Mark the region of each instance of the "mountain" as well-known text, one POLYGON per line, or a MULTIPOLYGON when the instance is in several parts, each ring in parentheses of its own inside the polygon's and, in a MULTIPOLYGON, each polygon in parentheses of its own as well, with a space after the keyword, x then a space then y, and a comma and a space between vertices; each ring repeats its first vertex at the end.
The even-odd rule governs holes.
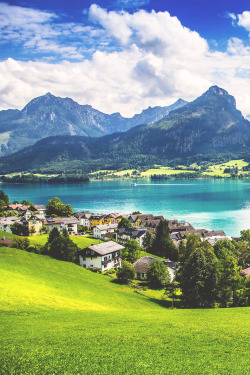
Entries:
POLYGON ((98 137, 103 135, 126 131, 135 126, 142 123, 148 124, 156 121, 167 115, 170 111, 180 107, 188 103, 180 99, 172 105, 164 107, 159 107, 149 108, 141 113, 130 118, 124 118, 118 112, 110 115, 103 113, 93 108, 89 105, 80 105, 69 98, 62 98, 54 96, 49 92, 45 95, 34 99, 24 107, 21 111, 15 110, 0 111, 0 156, 10 154, 21 149, 26 146, 31 145, 43 138, 56 135, 73 135, 98 137))
POLYGON ((250 151, 250 122, 243 117, 240 111, 236 109, 235 99, 224 90, 214 85, 200 97, 180 108, 170 112, 170 114, 154 124, 136 126, 126 132, 116 133, 99 138, 74 136, 70 137, 66 136, 46 138, 29 147, 14 154, 0 159, 0 173, 26 170, 31 171, 55 171, 83 169, 86 173, 95 169, 111 167, 118 168, 159 163, 179 157, 184 158, 200 154, 250 151))

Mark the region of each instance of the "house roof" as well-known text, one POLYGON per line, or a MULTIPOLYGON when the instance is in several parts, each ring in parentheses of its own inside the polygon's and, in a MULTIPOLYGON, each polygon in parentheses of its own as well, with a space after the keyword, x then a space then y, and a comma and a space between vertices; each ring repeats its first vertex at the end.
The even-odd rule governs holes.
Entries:
POLYGON ((247 268, 243 270, 242 270, 241 274, 246 277, 249 277, 250 275, 250 267, 248 268, 247 268))
POLYGON ((205 233, 205 237, 209 237, 220 236, 226 236, 225 232, 223 231, 209 231, 205 233))
POLYGON ((44 225, 47 225, 61 224, 63 223, 61 218, 48 218, 43 220, 42 221, 44 225))
POLYGON ((142 257, 132 264, 133 268, 134 268, 136 273, 147 273, 148 268, 151 263, 151 262, 156 261, 162 261, 158 259, 150 256, 144 256, 142 257))
POLYGON ((100 231, 111 229, 115 229, 119 226, 118 225, 117 223, 113 224, 99 225, 98 225, 94 228, 98 228, 100 231))
POLYGON ((124 246, 121 245, 113 241, 109 241, 107 242, 95 245, 92 245, 84 249, 85 250, 91 250, 95 252, 100 255, 104 255, 118 251, 124 249, 124 246))
POLYGON ((76 212, 74 215, 75 217, 89 219, 93 214, 92 215, 89 211, 86 211, 82 212, 76 212))
POLYGON ((7 206, 7 209, 9 209, 9 208, 13 210, 19 210, 26 211, 29 207, 30 206, 25 206, 21 204, 11 204, 7 206))
POLYGON ((62 217, 61 220, 63 223, 67 225, 68 224, 80 224, 79 220, 77 218, 73 217, 62 217))
POLYGON ((11 225, 16 222, 20 222, 20 218, 15 216, 10 216, 12 217, 8 217, 0 218, 0 224, 3 225, 11 225))
POLYGON ((34 205, 33 207, 37 209, 38 210, 46 210, 46 207, 43 205, 34 205))
POLYGON ((125 234, 125 235, 137 237, 137 238, 142 236, 143 235, 147 232, 147 229, 143 229, 141 228, 137 229, 133 228, 119 228, 118 231, 119 234, 125 234))

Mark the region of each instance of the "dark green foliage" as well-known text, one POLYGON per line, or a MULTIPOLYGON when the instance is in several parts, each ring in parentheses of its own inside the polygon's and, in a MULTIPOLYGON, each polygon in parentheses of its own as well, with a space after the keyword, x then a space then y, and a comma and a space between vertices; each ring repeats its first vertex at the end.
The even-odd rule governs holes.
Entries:
POLYGON ((175 261, 178 260, 178 250, 170 237, 170 232, 168 226, 168 222, 165 220, 161 220, 157 227, 156 232, 156 234, 151 247, 149 250, 151 253, 161 257, 175 261))
POLYGON ((23 199, 21 203, 22 205, 27 206, 34 206, 34 203, 27 201, 29 200, 23 199))
POLYGON ((249 242, 250 244, 250 229, 246 230, 242 230, 240 233, 241 235, 240 239, 243 241, 249 242))
POLYGON ((10 204, 8 195, 5 194, 3 190, 0 190, 0 211, 4 211, 4 210, 8 204, 10 204))
POLYGON ((151 232, 147 231, 146 234, 146 235, 143 240, 143 247, 146 249, 150 249, 152 246, 154 237, 153 236, 151 232))
POLYGON ((203 247, 201 246, 196 248, 185 262, 180 272, 179 276, 180 286, 182 290, 182 300, 185 306, 194 308, 199 307, 211 307, 215 304, 216 296, 215 289, 216 291, 217 273, 217 260, 212 247, 207 245, 203 247))
POLYGON ((238 252, 237 247, 235 242, 227 239, 223 239, 216 242, 216 243, 214 246, 214 252, 215 254, 218 259, 224 258, 225 252, 226 250, 227 254, 231 254, 232 256, 237 257, 238 256, 238 252))
POLYGON ((75 262, 77 259, 77 254, 78 248, 76 244, 71 240, 69 236, 66 236, 62 234, 53 239, 49 246, 49 252, 48 252, 50 256, 56 259, 61 260, 72 262, 75 262))
POLYGON ((10 227, 13 234, 21 236, 29 236, 29 230, 27 225, 25 224, 15 223, 10 226, 10 227))
POLYGON ((218 261, 218 270, 217 293, 217 297, 218 301, 222 307, 227 307, 230 302, 234 302, 234 294, 237 289, 240 289, 242 280, 241 276, 239 276, 240 270, 237 264, 237 258, 232 255, 227 248, 220 248, 220 257, 218 261))
POLYGON ((118 226, 118 228, 129 228, 131 227, 131 223, 128 218, 122 218, 119 223, 118 226))
POLYGON ((174 306, 174 302, 177 295, 177 291, 179 288, 179 283, 177 281, 173 281, 169 283, 165 286, 165 293, 164 293, 166 296, 171 298, 172 302, 172 309, 174 306))
POLYGON ((127 283, 133 280, 135 276, 135 271, 131 264, 132 263, 130 263, 126 261, 122 261, 122 265, 120 269, 119 267, 116 274, 118 279, 121 283, 127 283))
POLYGON ((63 217, 69 217, 73 215, 73 211, 71 205, 69 204, 63 204, 61 200, 59 198, 55 197, 51 199, 46 207, 46 215, 50 216, 55 215, 63 217))
POLYGON ((60 233, 58 229, 56 227, 54 228, 50 231, 48 239, 48 243, 51 244, 54 239, 58 237, 60 237, 60 233))
POLYGON ((162 288, 166 285, 170 283, 170 276, 167 268, 162 261, 154 261, 150 263, 150 264, 147 271, 147 279, 150 285, 154 288, 162 288))
POLYGON ((25 250, 30 251, 28 250, 30 246, 30 242, 28 238, 20 238, 16 237, 14 243, 15 241, 15 247, 22 250, 25 250))
POLYGON ((125 247, 121 252, 122 260, 129 261, 127 262, 133 263, 138 259, 140 258, 140 252, 142 249, 139 244, 136 240, 130 240, 126 242, 125 247))

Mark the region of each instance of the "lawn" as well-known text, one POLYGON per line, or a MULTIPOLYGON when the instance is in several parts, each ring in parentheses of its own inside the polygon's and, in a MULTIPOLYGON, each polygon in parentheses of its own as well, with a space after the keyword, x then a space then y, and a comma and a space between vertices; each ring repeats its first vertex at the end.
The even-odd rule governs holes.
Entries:
MULTIPOLYGON (((98 240, 88 236, 79 236, 71 235, 70 237, 73 241, 79 248, 83 248, 91 245, 92 243, 97 244, 101 243, 103 241, 98 240)), ((49 235, 48 234, 44 234, 42 235, 36 236, 32 236, 28 237, 29 240, 31 245, 33 245, 39 248, 40 247, 44 246, 47 241, 49 235)))
POLYGON ((136 292, 129 286, 118 285, 110 277, 94 273, 73 264, 52 259, 48 257, 2 247, 0 251, 0 282, 1 294, 0 307, 1 311, 0 324, 1 333, 0 354, 0 364, 1 374, 113 374, 249 374, 250 358, 248 333, 250 329, 249 308, 183 310, 166 308, 161 298, 161 290, 153 294, 154 298, 136 292))

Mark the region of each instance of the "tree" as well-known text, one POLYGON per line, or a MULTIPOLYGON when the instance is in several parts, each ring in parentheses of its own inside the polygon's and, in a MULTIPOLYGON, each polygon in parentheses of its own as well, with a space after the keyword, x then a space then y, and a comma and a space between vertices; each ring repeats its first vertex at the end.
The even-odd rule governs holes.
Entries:
POLYGON ((172 309, 174 306, 174 301, 177 294, 176 293, 179 288, 179 283, 175 281, 171 281, 173 282, 168 283, 166 286, 164 294, 167 296, 171 298, 172 302, 172 309))
POLYGON ((138 215, 142 213, 139 211, 134 211, 133 210, 132 215, 138 215))
POLYGON ((77 253, 78 249, 77 245, 68 237, 66 237, 63 235, 58 235, 60 236, 54 238, 51 243, 49 247, 49 255, 54 258, 60 260, 75 262, 76 260, 77 253))
POLYGON ((122 259, 128 262, 133 263, 138 259, 140 258, 140 251, 142 251, 142 249, 139 244, 136 240, 130 240, 126 242, 125 247, 121 252, 122 259))
POLYGON ((10 204, 9 197, 9 196, 5 194, 3 190, 0 190, 0 200, 3 201, 6 206, 10 204))
POLYGON ((217 265, 217 259, 214 253, 212 246, 207 243, 206 245, 197 247, 185 261, 177 275, 178 281, 180 282, 180 286, 182 290, 182 301, 186 307, 209 307, 213 306, 216 298, 217 265))
POLYGON ((49 244, 51 244, 54 239, 60 236, 60 234, 59 230, 55 227, 54 227, 49 234, 48 241, 49 244))
POLYGON ((250 242, 250 229, 246 230, 243 230, 240 232, 241 236, 242 237, 240 237, 242 241, 250 242))
POLYGON ((73 211, 71 205, 69 204, 63 204, 61 200, 57 197, 55 197, 51 199, 46 207, 46 215, 50 216, 54 215, 64 217, 69 217, 73 215, 73 211))
POLYGON ((240 287, 239 268, 237 265, 237 259, 229 253, 225 247, 220 250, 220 258, 218 261, 218 272, 217 293, 218 301, 222 307, 226 307, 230 301, 234 299, 234 295, 236 290, 240 287))
POLYGON ((29 236, 29 232, 28 225, 24 225, 16 222, 17 223, 12 224, 10 227, 13 234, 21 236, 29 236))
POLYGON ((149 283, 152 287, 159 288, 163 288, 166 284, 170 283, 170 276, 167 268, 163 262, 161 261, 154 261, 150 263, 150 264, 147 271, 147 279, 149 283))
POLYGON ((131 227, 131 223, 128 218, 122 218, 119 223, 118 226, 118 228, 129 228, 131 227))
POLYGON ((33 203, 28 201, 29 200, 23 199, 21 203, 22 205, 27 206, 34 206, 34 204, 33 203))
POLYGON ((146 235, 143 240, 143 247, 146 249, 150 249, 152 247, 153 239, 154 238, 151 232, 148 231, 147 230, 146 235))
POLYGON ((30 242, 28 238, 16 238, 15 241, 15 246, 19 249, 23 250, 27 250, 29 248, 30 244, 30 242))
POLYGON ((235 257, 238 257, 238 250, 235 242, 227 239, 223 239, 218 241, 217 241, 215 245, 214 246, 214 252, 217 258, 219 259, 224 257, 224 253, 226 252, 226 253, 231 255, 235 257))
POLYGON ((164 258, 168 258, 173 261, 179 260, 178 259, 178 250, 170 237, 170 233, 168 225, 168 222, 165 220, 161 220, 157 227, 156 232, 156 234, 151 247, 150 250, 153 254, 160 256, 164 258))
POLYGON ((131 263, 130 263, 126 261, 122 261, 122 267, 117 269, 117 276, 118 280, 122 283, 127 283, 133 280, 135 276, 135 271, 131 263))

